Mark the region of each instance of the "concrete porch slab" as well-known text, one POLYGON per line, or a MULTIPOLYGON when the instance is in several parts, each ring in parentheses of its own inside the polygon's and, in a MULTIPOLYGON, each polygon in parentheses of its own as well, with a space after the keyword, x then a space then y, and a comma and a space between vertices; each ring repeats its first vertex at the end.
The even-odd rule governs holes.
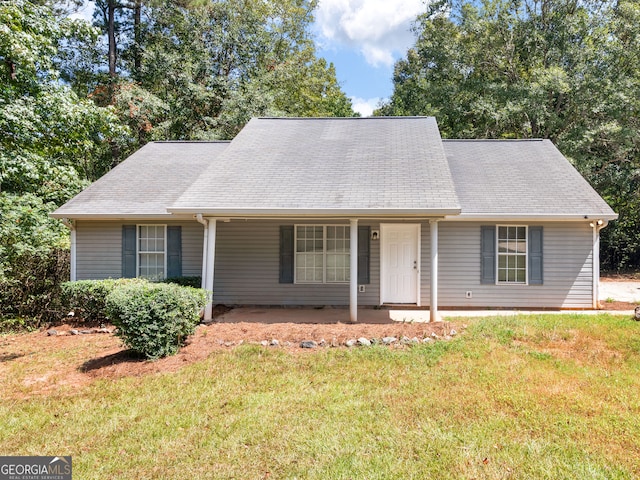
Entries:
MULTIPOLYGON (((332 307, 316 308, 237 307, 217 317, 214 321, 222 323, 229 323, 248 322, 269 324, 278 323, 316 324, 349 323, 349 309, 332 307)), ((358 323, 365 324, 429 323, 429 311, 417 309, 413 310, 360 308, 358 312, 358 323)), ((575 310, 547 311, 525 310, 446 310, 439 312, 440 319, 444 320, 456 318, 473 317, 507 316, 547 314, 598 314, 609 313, 613 315, 633 315, 633 311, 575 310)))

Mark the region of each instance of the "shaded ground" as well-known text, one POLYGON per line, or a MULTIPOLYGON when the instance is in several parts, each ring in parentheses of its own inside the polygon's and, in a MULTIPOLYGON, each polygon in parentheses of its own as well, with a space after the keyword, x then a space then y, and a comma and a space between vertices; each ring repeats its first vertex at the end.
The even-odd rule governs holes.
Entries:
MULTIPOLYGON (((110 379, 174 371, 185 365, 204 359, 218 351, 249 343, 255 343, 261 348, 285 348, 295 354, 303 354, 310 350, 299 348, 302 340, 325 341, 328 349, 333 345, 344 347, 346 340, 361 338, 381 338, 386 336, 423 338, 435 333, 442 338, 454 329, 461 331, 466 326, 447 322, 410 324, 302 324, 282 323, 268 324, 240 322, 236 323, 217 323, 199 326, 187 346, 181 349, 177 355, 152 362, 137 358, 129 351, 124 349, 120 340, 112 334, 100 333, 81 335, 66 335, 75 325, 62 325, 55 328, 64 335, 48 336, 46 332, 38 332, 0 337, 0 389, 22 392, 21 396, 44 394, 84 386, 98 379, 110 379), (281 347, 263 346, 259 342, 277 339, 281 347)), ((399 344, 391 348, 405 348, 399 344)))

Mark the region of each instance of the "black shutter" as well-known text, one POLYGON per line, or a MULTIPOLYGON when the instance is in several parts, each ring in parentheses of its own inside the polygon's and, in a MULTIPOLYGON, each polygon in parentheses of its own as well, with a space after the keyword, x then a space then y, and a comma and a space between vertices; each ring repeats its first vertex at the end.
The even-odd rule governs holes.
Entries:
POLYGON ((280 228, 279 275, 279 283, 290 284, 294 282, 294 226, 290 225, 282 225, 280 228))
POLYGON ((358 226, 358 284, 370 284, 370 226, 358 226))
POLYGON ((531 285, 543 285, 543 226, 530 226, 528 230, 528 251, 529 283, 531 285))
POLYGON ((496 266, 495 262, 496 250, 496 226, 481 226, 481 284, 496 284, 496 266))
POLYGON ((167 278, 182 277, 182 245, 181 226, 167 226, 167 278))
POLYGON ((137 227, 134 225, 122 225, 122 278, 134 278, 137 276, 136 267, 136 241, 137 237, 136 233, 137 227))

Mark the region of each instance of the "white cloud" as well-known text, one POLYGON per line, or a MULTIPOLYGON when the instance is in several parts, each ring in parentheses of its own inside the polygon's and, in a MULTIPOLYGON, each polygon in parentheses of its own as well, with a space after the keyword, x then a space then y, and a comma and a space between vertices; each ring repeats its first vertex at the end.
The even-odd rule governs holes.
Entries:
POLYGON ((92 1, 86 1, 79 7, 78 7, 76 11, 69 15, 70 18, 75 19, 84 20, 91 23, 92 21, 93 13, 95 9, 95 3, 92 1))
POLYGON ((316 22, 325 43, 332 45, 336 44, 359 49, 369 64, 376 66, 391 66, 394 60, 393 53, 404 55, 408 47, 413 44, 414 38, 411 27, 417 16, 426 9, 424 0, 320 0, 316 15, 316 22))
POLYGON ((379 97, 372 98, 368 99, 364 99, 356 97, 351 97, 352 105, 353 110, 359 113, 363 117, 367 117, 372 115, 374 110, 377 108, 381 100, 379 97))

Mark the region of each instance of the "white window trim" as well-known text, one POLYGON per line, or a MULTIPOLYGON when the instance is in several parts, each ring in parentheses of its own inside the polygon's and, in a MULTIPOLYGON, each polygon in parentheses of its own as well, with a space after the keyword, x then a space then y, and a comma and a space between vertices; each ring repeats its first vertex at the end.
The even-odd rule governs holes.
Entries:
MULTIPOLYGON (((342 281, 327 281, 327 227, 345 227, 349 233, 350 225, 346 224, 294 224, 294 284, 309 285, 322 285, 326 284, 333 285, 342 285, 349 284, 350 280, 342 281), (297 277, 297 261, 298 253, 306 253, 304 252, 298 252, 297 248, 298 232, 298 227, 323 227, 323 234, 322 238, 323 242, 323 255, 322 282, 308 281, 299 281, 297 277)), ((350 235, 345 238, 350 242, 350 235)), ((350 257, 350 248, 347 254, 350 257)))
POLYGON ((152 252, 140 251, 140 227, 163 227, 164 233, 164 249, 163 253, 164 259, 164 266, 163 264, 164 275, 163 280, 167 278, 167 224, 137 224, 136 227, 136 278, 142 278, 140 274, 140 254, 147 253, 160 253, 158 252, 152 252))
POLYGON ((528 260, 529 254, 529 244, 528 240, 529 236, 528 231, 528 225, 500 224, 496 226, 496 232, 495 236, 496 240, 495 250, 496 254, 495 262, 495 271, 496 285, 506 286, 507 285, 518 285, 520 286, 529 284, 529 264, 528 260), (499 248, 499 244, 500 240, 499 235, 499 227, 521 228, 525 228, 525 252, 524 256, 525 260, 525 282, 509 281, 499 281, 499 260, 501 255, 520 255, 522 254, 500 253, 499 248))

